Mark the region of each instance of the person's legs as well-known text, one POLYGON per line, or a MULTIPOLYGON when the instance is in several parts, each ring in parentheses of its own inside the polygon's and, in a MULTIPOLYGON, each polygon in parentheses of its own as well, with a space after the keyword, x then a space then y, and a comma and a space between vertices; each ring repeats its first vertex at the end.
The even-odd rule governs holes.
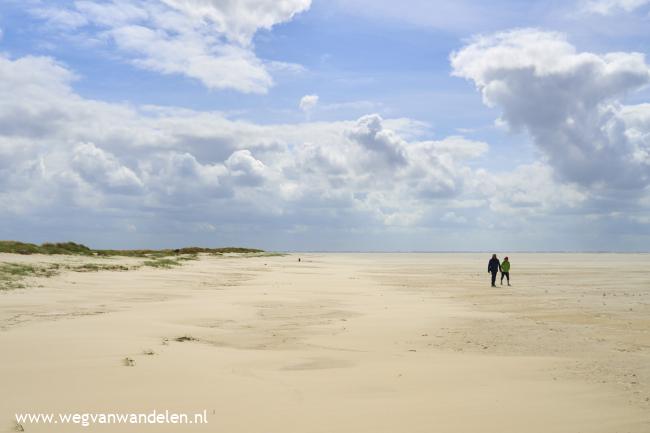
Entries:
POLYGON ((491 273, 491 284, 494 288, 496 286, 495 282, 496 282, 497 273, 498 272, 494 271, 492 272, 491 273))
MULTIPOLYGON (((506 272, 505 274, 505 278, 506 276, 508 286, 510 286, 509 273, 510 272, 506 272)), ((503 277, 502 278, 503 280, 503 277)))
POLYGON ((503 272, 501 274, 500 283, 502 286, 503 282, 504 276, 507 274, 503 272))

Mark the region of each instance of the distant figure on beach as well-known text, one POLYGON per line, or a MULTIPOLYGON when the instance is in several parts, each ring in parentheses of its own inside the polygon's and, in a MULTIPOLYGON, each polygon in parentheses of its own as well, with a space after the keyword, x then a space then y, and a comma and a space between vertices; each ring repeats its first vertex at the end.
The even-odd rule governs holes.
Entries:
POLYGON ((301 262, 301 258, 298 258, 298 262, 301 262))
POLYGON ((507 285, 510 286, 510 282, 509 275, 510 265, 509 258, 507 257, 506 256, 501 264, 501 285, 503 285, 503 281, 504 277, 505 276, 507 280, 507 285))
POLYGON ((496 254, 493 254, 493 255, 488 264, 488 272, 491 273, 491 286, 496 288, 496 283, 495 285, 497 274, 500 270, 501 272, 501 265, 498 259, 496 254))

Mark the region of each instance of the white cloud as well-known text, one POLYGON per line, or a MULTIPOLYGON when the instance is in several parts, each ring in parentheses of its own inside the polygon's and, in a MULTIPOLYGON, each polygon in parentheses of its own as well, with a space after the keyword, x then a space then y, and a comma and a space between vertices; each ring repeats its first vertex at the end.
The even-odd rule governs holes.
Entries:
POLYGON ((629 106, 625 106, 621 108, 620 115, 625 124, 625 135, 629 141, 636 144, 635 151, 632 157, 633 161, 643 164, 650 165, 650 104, 641 104, 629 106))
POLYGON ((586 0, 583 5, 583 10, 587 12, 603 15, 609 15, 619 11, 630 12, 642 6, 649 4, 650 0, 586 0))
POLYGON ((436 153, 445 153, 458 158, 478 158, 487 152, 489 147, 487 143, 471 140, 461 136, 450 136, 440 141, 427 142, 436 153))
POLYGON ((130 224, 141 228, 148 225, 139 218, 155 209, 156 218, 202 225, 209 216, 211 225, 258 223, 277 217, 275 224, 286 226, 319 224, 371 226, 394 225, 403 227, 418 224, 435 201, 458 197, 474 172, 464 165, 467 160, 481 157, 488 145, 458 137, 420 142, 413 137, 425 131, 421 123, 407 119, 383 119, 374 113, 353 121, 265 125, 230 120, 219 113, 159 107, 136 107, 84 99, 70 88, 75 75, 51 58, 27 57, 13 60, 0 55, 0 107, 0 198, 9 212, 60 214, 74 210, 80 216, 100 208, 112 208, 120 231, 130 224), (189 207, 201 212, 181 211, 189 207))
POLYGON ((135 173, 129 168, 122 165, 118 159, 113 155, 98 148, 93 143, 83 143, 76 146, 72 152, 71 165, 84 179, 91 183, 95 183, 111 191, 120 192, 137 192, 143 185, 141 181, 135 173))
MULTIPOLYGON (((407 234, 442 226, 467 227, 497 226, 506 218, 524 228, 526 217, 542 221, 555 215, 580 214, 587 208, 592 215, 611 215, 612 196, 604 194, 602 189, 558 182, 553 173, 559 169, 553 158, 495 174, 473 167, 490 153, 487 143, 456 136, 430 140, 430 126, 411 119, 385 119, 374 113, 349 121, 259 125, 251 122, 231 120, 218 112, 201 112, 177 108, 107 103, 80 97, 71 87, 76 75, 53 59, 41 57, 8 58, 0 55, 0 200, 3 204, 5 226, 57 224, 69 228, 70 216, 92 228, 123 233, 131 225, 139 236, 177 231, 184 234, 252 233, 253 227, 266 233, 302 233, 306 236, 328 236, 398 230, 407 234), (598 211, 603 200, 609 200, 606 211, 598 211)), ((625 140, 636 151, 627 154, 627 164, 638 172, 647 164, 650 121, 649 105, 619 106, 615 112, 625 140)), ((623 194, 618 203, 633 217, 642 217, 650 201, 646 186, 645 199, 623 194)), ((488 102, 503 107, 502 93, 488 93, 488 102)), ((499 66, 492 69, 510 85, 510 73, 499 66)), ((522 116, 522 127, 527 129, 535 117, 522 116)), ((492 82, 488 74, 477 76, 486 87, 492 82)), ((549 67, 545 75, 555 77, 560 73, 549 67)), ((512 117, 504 116, 505 121, 514 128, 512 117)))
POLYGON ((249 150, 245 149, 233 152, 224 164, 228 169, 231 176, 235 179, 238 184, 248 186, 257 186, 263 183, 267 175, 267 167, 260 161, 255 158, 249 150))
POLYGON ((315 108, 319 101, 319 96, 314 94, 309 94, 302 97, 299 102, 299 108, 303 111, 307 113, 308 113, 315 108))
POLYGON ((383 128, 383 119, 377 114, 362 116, 353 128, 349 131, 349 136, 372 154, 377 156, 391 166, 407 164, 406 155, 405 142, 396 134, 392 130, 383 128))
POLYGON ((32 10, 35 16, 45 19, 59 27, 77 31, 82 30, 115 46, 122 55, 137 67, 166 74, 178 74, 199 80, 209 89, 232 89, 247 93, 264 93, 274 83, 269 71, 280 68, 295 70, 300 66, 287 64, 277 61, 265 62, 257 57, 252 46, 252 38, 259 29, 269 29, 275 25, 290 20, 297 14, 310 8, 310 0, 285 0, 281 1, 261 0, 232 1, 194 0, 113 0, 101 3, 79 0, 69 8, 61 7, 41 6, 32 10))
POLYGON ((225 35, 229 39, 242 45, 248 45, 256 32, 260 29, 269 29, 279 23, 289 21, 298 13, 309 9, 312 0, 241 0, 233 1, 211 0, 161 0, 167 4, 200 22, 209 22, 214 30, 225 35))
POLYGON ((203 200, 207 203, 216 198, 228 197, 231 193, 228 187, 224 185, 228 170, 220 163, 201 163, 191 153, 176 151, 168 152, 158 152, 148 158, 143 156, 139 158, 138 164, 142 178, 147 188, 147 192, 143 196, 147 202, 153 203, 162 210, 182 206, 197 200, 203 200))
POLYGON ((490 209, 498 213, 525 216, 535 216, 550 214, 559 210, 576 209, 586 202, 589 193, 575 185, 558 183, 554 178, 552 168, 545 164, 538 162, 534 163, 519 166, 510 172, 495 174, 482 171, 476 178, 474 187, 479 190, 489 203, 490 209))
POLYGON ((171 37, 162 34, 158 31, 144 26, 135 26, 131 25, 113 29, 110 33, 111 37, 123 51, 135 54, 133 64, 139 67, 167 74, 182 74, 199 80, 209 89, 233 89, 248 93, 264 93, 273 83, 272 78, 262 63, 250 49, 234 45, 226 44, 207 48, 201 36, 189 34, 184 37, 177 36, 171 37))
POLYGON ((530 29, 521 29, 476 38, 469 44, 451 56, 454 75, 472 80, 481 93, 486 104, 502 109, 501 121, 513 130, 524 130, 529 133, 550 164, 562 179, 595 188, 613 188, 642 189, 650 183, 650 166, 642 156, 648 153, 648 142, 638 138, 644 134, 627 129, 626 119, 630 114, 622 104, 624 95, 650 84, 650 71, 643 54, 616 52, 602 55, 577 51, 561 34, 530 29))

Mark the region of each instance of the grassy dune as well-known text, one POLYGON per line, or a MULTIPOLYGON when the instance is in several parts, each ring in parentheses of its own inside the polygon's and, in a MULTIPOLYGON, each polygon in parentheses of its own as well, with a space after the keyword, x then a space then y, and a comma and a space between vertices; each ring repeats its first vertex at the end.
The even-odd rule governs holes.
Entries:
POLYGON ((72 242, 58 243, 46 243, 39 245, 15 241, 0 241, 0 253, 8 253, 26 255, 38 254, 53 255, 69 255, 93 258, 99 258, 115 256, 139 258, 144 259, 141 263, 129 265, 102 263, 93 263, 73 264, 51 263, 28 264, 0 262, 0 290, 6 290, 26 287, 25 281, 26 277, 50 277, 58 274, 63 271, 82 272, 115 271, 127 271, 147 267, 167 269, 182 265, 185 261, 198 259, 198 253, 217 255, 228 253, 237 253, 243 256, 276 255, 272 253, 267 253, 262 250, 236 247, 213 248, 193 247, 174 249, 151 250, 147 249, 131 250, 100 250, 92 249, 84 245, 72 242))
POLYGON ((52 255, 56 254, 65 255, 104 256, 150 257, 150 258, 203 253, 215 254, 234 253, 263 253, 263 250, 237 247, 207 248, 201 247, 188 247, 176 249, 167 249, 153 250, 147 249, 125 250, 114 250, 92 249, 82 244, 78 244, 73 242, 57 243, 44 243, 40 245, 15 241, 0 241, 0 253, 9 253, 29 255, 32 254, 43 254, 52 255))

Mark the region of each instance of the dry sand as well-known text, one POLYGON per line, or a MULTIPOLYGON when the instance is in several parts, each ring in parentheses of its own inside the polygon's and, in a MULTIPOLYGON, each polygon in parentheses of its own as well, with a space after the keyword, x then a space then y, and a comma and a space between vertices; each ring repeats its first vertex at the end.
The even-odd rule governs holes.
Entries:
MULTIPOLYGON (((438 432, 497 433, 521 432, 650 433, 650 255, 594 254, 511 254, 513 287, 489 288, 486 254, 306 254, 277 257, 202 257, 171 270, 144 268, 126 272, 64 273, 54 277, 29 280, 30 288, 0 292, 0 431, 14 431, 14 412, 76 413, 139 412, 208 412, 208 425, 96 425, 86 428, 76 425, 22 424, 25 432, 244 432, 285 433, 336 432, 365 433, 438 432), (124 358, 133 359, 134 366, 126 366, 124 358), (191 341, 175 341, 186 335, 191 341)), ((0 255, 0 262, 96 262, 101 259, 0 255)), ((136 263, 135 259, 103 259, 102 263, 136 263)))

